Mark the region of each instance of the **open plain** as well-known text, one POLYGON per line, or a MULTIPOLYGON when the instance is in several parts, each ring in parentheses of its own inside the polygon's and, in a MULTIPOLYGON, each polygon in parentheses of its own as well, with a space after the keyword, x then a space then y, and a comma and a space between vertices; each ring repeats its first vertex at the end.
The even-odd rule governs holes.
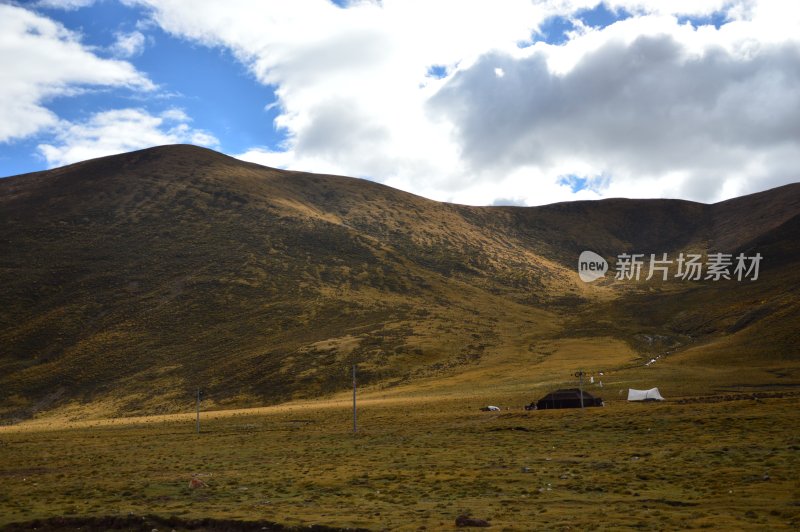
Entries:
MULTIPOLYGON (((490 396, 505 409, 500 412, 479 412, 489 397, 465 391, 462 397, 388 396, 375 391, 366 393, 359 409, 359 431, 352 434, 352 409, 347 397, 259 409, 202 413, 201 434, 195 433, 194 413, 113 420, 46 419, 0 429, 1 523, 6 524, 54 516, 160 515, 187 519, 210 518, 385 530, 452 530, 459 514, 486 520, 497 530, 709 529, 722 530, 788 530, 800 527, 800 490, 796 476, 800 466, 800 415, 795 405, 800 395, 790 392, 733 393, 658 404, 630 404, 622 400, 609 400, 604 408, 524 412, 521 395, 490 396), (200 479, 199 488, 190 487, 192 479, 200 479)), ((615 384, 608 384, 604 395, 617 395, 615 384)))

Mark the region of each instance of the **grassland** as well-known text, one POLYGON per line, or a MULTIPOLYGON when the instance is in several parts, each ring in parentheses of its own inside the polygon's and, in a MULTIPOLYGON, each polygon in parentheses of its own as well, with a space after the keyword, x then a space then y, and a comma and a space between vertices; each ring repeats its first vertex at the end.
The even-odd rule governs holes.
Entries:
POLYGON ((362 180, 273 170, 189 146, 172 146, 105 158, 0 182, 0 524, 57 516, 156 515, 405 530, 447 530, 461 513, 489 520, 496 529, 798 529, 798 413, 799 351, 800 184, 713 205, 668 200, 579 202, 531 208, 444 205, 362 180), (759 252, 765 258, 759 282, 628 282, 607 278, 588 285, 578 280, 574 259, 586 248, 610 258, 621 252, 759 252), (521 406, 556 388, 571 386, 579 368, 599 378, 590 390, 608 400, 606 409, 526 413, 521 406), (358 363, 361 388, 360 432, 353 436, 347 394, 349 365, 358 363), (664 404, 630 405, 622 400, 627 389, 655 386, 671 401, 664 404), (197 386, 206 392, 203 434, 193 434, 192 400, 197 386), (478 412, 487 403, 505 407, 501 413, 478 412))
POLYGON ((353 434, 347 398, 291 404, 268 408, 203 414, 201 435, 195 434, 193 415, 66 423, 52 419, 0 429, 0 525, 52 516, 158 515, 191 518, 211 517, 244 520, 267 520, 291 525, 316 524, 398 530, 449 530, 461 513, 488 520, 497 530, 640 529, 788 530, 800 527, 800 491, 796 476, 800 466, 798 396, 699 403, 630 404, 611 400, 604 409, 526 412, 519 407, 529 398, 516 395, 491 397, 511 409, 496 413, 478 412, 487 396, 382 398, 375 392, 361 403, 358 434, 353 434), (203 480, 204 488, 189 488, 191 478, 203 480))

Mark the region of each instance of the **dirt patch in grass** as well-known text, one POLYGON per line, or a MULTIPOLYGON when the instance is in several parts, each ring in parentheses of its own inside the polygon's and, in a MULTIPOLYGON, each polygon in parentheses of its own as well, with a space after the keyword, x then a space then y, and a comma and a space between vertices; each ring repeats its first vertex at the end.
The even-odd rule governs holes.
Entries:
POLYGON ((676 403, 681 404, 704 403, 714 403, 730 401, 751 400, 771 399, 789 397, 796 397, 800 396, 800 392, 755 392, 753 393, 746 393, 702 396, 694 397, 686 397, 676 400, 676 403))
POLYGON ((295 526, 289 527, 266 521, 240 521, 220 519, 183 519, 176 517, 163 518, 156 516, 130 516, 123 517, 59 517, 47 519, 40 519, 19 523, 13 523, 0 528, 4 532, 11 532, 35 530, 42 532, 55 532, 79 530, 90 532, 95 531, 122 530, 134 532, 151 532, 161 527, 175 532, 192 531, 247 532, 251 531, 284 532, 367 532, 366 529, 328 527, 323 525, 295 526))

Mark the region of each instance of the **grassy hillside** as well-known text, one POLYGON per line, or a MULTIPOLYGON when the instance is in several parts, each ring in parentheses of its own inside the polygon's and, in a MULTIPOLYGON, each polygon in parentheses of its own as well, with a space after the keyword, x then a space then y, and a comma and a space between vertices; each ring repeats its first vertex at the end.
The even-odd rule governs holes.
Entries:
MULTIPOLYGON (((698 369, 710 366, 759 368, 755 384, 798 384, 797 304, 800 184, 712 205, 666 200, 613 200, 569 203, 533 208, 459 206, 435 202, 364 180, 276 170, 246 163, 194 146, 167 146, 89 161, 54 170, 0 179, 0 388, 0 414, 7 421, 68 404, 104 404, 105 414, 170 412, 185 409, 193 390, 200 385, 213 406, 245 406, 328 394, 348 387, 347 367, 358 362, 361 382, 392 390, 548 385, 573 373, 575 365, 635 371, 652 356, 670 355, 653 369, 695 391, 705 384, 698 369), (760 252, 765 256, 757 282, 617 282, 611 276, 590 285, 579 281, 576 270, 577 255, 588 248, 612 260, 618 253, 760 252), (565 353, 586 351, 589 360, 575 361, 565 353)), ((719 378, 719 387, 737 384, 730 374, 719 378)))

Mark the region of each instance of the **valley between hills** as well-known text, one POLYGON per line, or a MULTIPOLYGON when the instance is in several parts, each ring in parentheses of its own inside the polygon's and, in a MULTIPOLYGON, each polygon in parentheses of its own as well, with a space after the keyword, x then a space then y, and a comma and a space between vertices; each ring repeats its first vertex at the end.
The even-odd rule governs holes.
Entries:
POLYGON ((473 207, 439 203, 360 179, 277 170, 243 162, 205 149, 179 144, 108 157, 0 181, 0 530, 76 530, 455 530, 465 523, 481 523, 500 530, 796 530, 800 524, 798 485, 800 341, 800 183, 707 206, 686 201, 614 199, 530 207, 473 207), (673 263, 668 277, 615 278, 622 254, 684 255, 762 257, 758 269, 730 279, 682 279, 673 263), (524 411, 523 406, 558 388, 575 387, 577 370, 586 372, 585 389, 606 401, 604 408, 524 411), (590 249, 610 264, 605 276, 588 284, 579 278, 578 256, 590 249), (666 402, 628 403, 627 389, 659 387, 666 402), (350 370, 358 370, 358 429, 353 431, 350 370), (194 412, 197 388, 204 390, 200 426, 194 412), (479 411, 490 403, 501 411, 479 411))
POLYGON ((197 146, 175 145, 148 149, 0 180, 0 388, 0 421, 9 424, 41 416, 105 417, 177 413, 192 410, 195 390, 202 387, 206 409, 233 409, 336 396, 349 388, 353 363, 367 398, 411 400, 429 396, 474 398, 476 404, 501 398, 519 406, 555 388, 575 386, 577 369, 606 380, 601 395, 614 400, 628 387, 658 387, 668 396, 797 389, 800 384, 800 244, 800 183, 711 205, 678 200, 609 199, 531 207, 473 207, 436 202, 365 180, 279 170, 246 163, 197 146), (718 253, 762 255, 758 280, 615 279, 613 262, 619 254, 718 253), (612 266, 604 278, 588 284, 578 278, 577 259, 584 249, 601 254, 612 266))

